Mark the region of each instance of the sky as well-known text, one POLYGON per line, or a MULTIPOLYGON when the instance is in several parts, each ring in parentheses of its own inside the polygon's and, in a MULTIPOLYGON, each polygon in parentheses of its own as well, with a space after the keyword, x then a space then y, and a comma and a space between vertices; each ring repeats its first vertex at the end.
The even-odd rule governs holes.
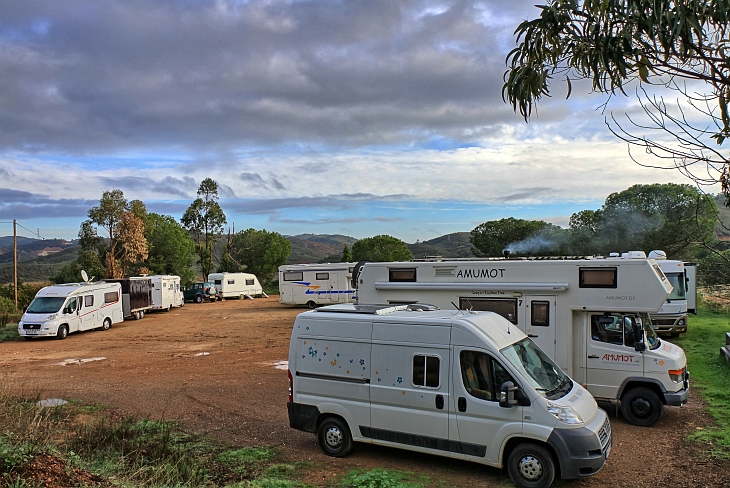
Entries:
POLYGON ((539 16, 534 0, 436 1, 400 0, 303 1, 295 0, 65 0, 61 2, 26 0, 0 3, 0 235, 11 235, 13 218, 22 225, 18 235, 72 239, 105 190, 122 189, 126 198, 143 200, 149 211, 180 217, 195 198, 200 181, 209 176, 219 184, 220 202, 230 227, 264 229, 285 234, 345 234, 359 239, 385 233, 411 243, 454 232, 468 232, 481 223, 507 217, 544 220, 566 227, 572 212, 599 208, 608 195, 638 183, 692 183, 677 172, 642 167, 631 160, 626 145, 610 133, 605 122, 606 115, 637 112, 636 97, 614 97, 606 110, 604 97, 575 82, 569 100, 565 83, 558 79, 528 124, 501 99, 506 55, 515 45, 514 31, 521 21, 539 16))

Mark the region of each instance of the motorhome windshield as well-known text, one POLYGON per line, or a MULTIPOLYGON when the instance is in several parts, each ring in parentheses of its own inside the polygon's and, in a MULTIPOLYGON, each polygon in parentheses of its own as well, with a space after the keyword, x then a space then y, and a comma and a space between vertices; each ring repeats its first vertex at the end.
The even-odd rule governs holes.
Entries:
POLYGON ((670 283, 673 287, 673 291, 671 293, 668 297, 668 300, 682 300, 686 299, 685 277, 683 273, 668 273, 666 275, 670 283))
POLYGON ((507 359, 536 390, 552 400, 565 396, 573 387, 572 381, 531 339, 526 338, 521 341, 511 345, 501 350, 502 355, 507 359))
POLYGON ((641 314, 634 318, 643 328, 645 332, 648 345, 650 350, 654 350, 660 347, 661 341, 651 324, 651 321, 648 314, 641 314))
POLYGON ((26 310, 27 313, 55 313, 60 310, 66 298, 64 297, 36 297, 31 303, 26 310))

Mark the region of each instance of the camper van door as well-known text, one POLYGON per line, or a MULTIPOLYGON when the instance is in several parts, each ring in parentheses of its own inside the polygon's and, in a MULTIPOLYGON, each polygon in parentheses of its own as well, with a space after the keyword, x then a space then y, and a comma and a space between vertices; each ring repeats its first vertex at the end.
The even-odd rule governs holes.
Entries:
POLYGON ((525 333, 545 352, 552 358, 556 357, 556 325, 555 321, 556 309, 556 296, 539 296, 529 295, 524 297, 525 314, 524 315, 526 327, 525 333))
POLYGON ((586 342, 587 356, 587 379, 588 389, 594 397, 603 398, 616 398, 618 391, 617 377, 643 376, 643 353, 635 351, 631 317, 618 314, 593 314, 585 313, 586 318, 589 322, 590 334, 586 342))
POLYGON ((96 327, 98 310, 98 305, 95 300, 96 298, 93 291, 88 291, 78 297, 81 301, 81 321, 80 330, 88 330, 96 327))

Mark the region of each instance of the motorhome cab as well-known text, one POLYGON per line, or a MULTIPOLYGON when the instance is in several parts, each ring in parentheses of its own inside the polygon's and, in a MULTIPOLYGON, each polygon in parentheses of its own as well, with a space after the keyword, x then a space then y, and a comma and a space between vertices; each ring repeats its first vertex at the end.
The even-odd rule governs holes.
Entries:
POLYGON ((217 290, 219 298, 238 298, 242 299, 247 298, 253 298, 256 296, 267 296, 263 293, 263 289, 256 276, 248 273, 213 273, 208 275, 208 281, 214 283, 217 290))
POLYGON ((184 306, 184 299, 180 284, 180 277, 172 275, 152 275, 147 277, 151 280, 152 286, 152 310, 163 310, 168 311, 174 307, 180 307, 184 306))
POLYGON ((58 339, 65 339, 69 333, 99 328, 107 331, 112 325, 124 321, 121 300, 121 287, 119 283, 98 282, 100 283, 81 283, 61 284, 42 288, 37 294, 25 311, 18 325, 18 334, 27 339, 52 336, 58 339))
POLYGON ((655 259, 658 265, 673 287, 672 291, 658 311, 650 314, 651 324, 657 332, 669 333, 673 337, 678 337, 680 333, 687 332, 687 280, 683 261, 666 259, 665 251, 653 251, 649 253, 649 258, 655 259))
POLYGON ((355 263, 330 263, 325 264, 307 264, 285 265, 279 267, 279 281, 280 303, 291 305, 306 305, 310 308, 314 308, 318 305, 338 303, 353 303, 355 299, 355 289, 351 287, 352 274, 355 263))
POLYGON ((481 312, 429 310, 430 307, 340 304, 298 314, 294 324, 289 351, 289 415, 290 427, 317 434, 320 447, 330 456, 344 456, 350 451, 353 440, 472 461, 496 467, 506 466, 513 481, 519 486, 548 487, 558 471, 562 478, 579 478, 597 473, 605 463, 611 447, 611 430, 607 415, 581 385, 573 381, 517 327, 495 313, 481 312))
POLYGON ((444 309, 451 308, 493 311, 508 319, 514 326, 524 332, 564 370, 598 399, 619 402, 624 416, 632 425, 651 426, 661 418, 663 405, 680 406, 687 402, 689 388, 685 354, 681 348, 658 338, 646 315, 659 310, 673 288, 655 261, 650 259, 626 259, 616 258, 466 260, 378 263, 367 263, 357 269, 358 299, 361 303, 403 304, 408 303, 432 304, 444 309))

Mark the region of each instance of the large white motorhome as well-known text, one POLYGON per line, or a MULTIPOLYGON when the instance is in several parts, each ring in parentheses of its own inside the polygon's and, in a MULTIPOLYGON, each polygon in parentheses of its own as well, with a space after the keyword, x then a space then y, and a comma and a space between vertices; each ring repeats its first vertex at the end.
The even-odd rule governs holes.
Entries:
POLYGON ((279 279, 280 303, 291 305, 306 305, 310 308, 314 308, 318 305, 341 303, 353 303, 356 299, 355 294, 356 290, 351 287, 352 273, 356 263, 327 263, 325 264, 300 264, 280 266, 278 270, 279 279))
POLYGON ((230 273, 224 272, 222 273, 213 273, 208 275, 207 281, 212 282, 218 291, 218 296, 220 299, 231 298, 253 298, 257 296, 267 296, 263 293, 263 289, 256 276, 248 273, 230 273))
POLYGON ((366 263, 356 270, 358 303, 404 304, 418 303, 465 310, 488 310, 500 314, 529 336, 574 379, 585 386, 598 399, 619 401, 625 418, 635 425, 650 426, 660 419, 663 405, 679 406, 687 402, 689 388, 685 354, 681 348, 659 339, 650 324, 647 314, 659 310, 673 288, 654 260, 644 258, 630 259, 615 258, 466 260, 377 263, 366 263))
POLYGON ((164 310, 168 311, 174 307, 180 307, 184 306, 184 299, 180 284, 180 277, 173 275, 152 275, 147 277, 152 281, 152 294, 153 310, 164 310))
POLYGON ((348 454, 354 441, 381 445, 476 462, 500 468, 505 466, 515 485, 522 487, 548 487, 558 474, 565 479, 585 477, 598 473, 608 457, 612 441, 610 424, 606 414, 580 384, 571 380, 535 343, 510 322, 492 312, 430 310, 435 307, 337 304, 298 314, 293 327, 288 360, 289 400, 287 405, 290 427, 317 434, 320 447, 329 455, 339 457, 348 454))
POLYGON ((40 290, 25 311, 18 325, 18 334, 26 339, 51 336, 60 339, 65 339, 69 333, 94 329, 108 330, 112 325, 123 321, 123 314, 121 298, 121 285, 117 283, 98 282, 96 283, 77 283, 61 284, 45 287, 40 290))
POLYGON ((664 251, 651 251, 648 258, 655 259, 660 268, 674 288, 658 311, 650 314, 652 325, 657 332, 670 334, 671 338, 687 331, 688 306, 687 295, 688 280, 683 260, 668 260, 664 251))

